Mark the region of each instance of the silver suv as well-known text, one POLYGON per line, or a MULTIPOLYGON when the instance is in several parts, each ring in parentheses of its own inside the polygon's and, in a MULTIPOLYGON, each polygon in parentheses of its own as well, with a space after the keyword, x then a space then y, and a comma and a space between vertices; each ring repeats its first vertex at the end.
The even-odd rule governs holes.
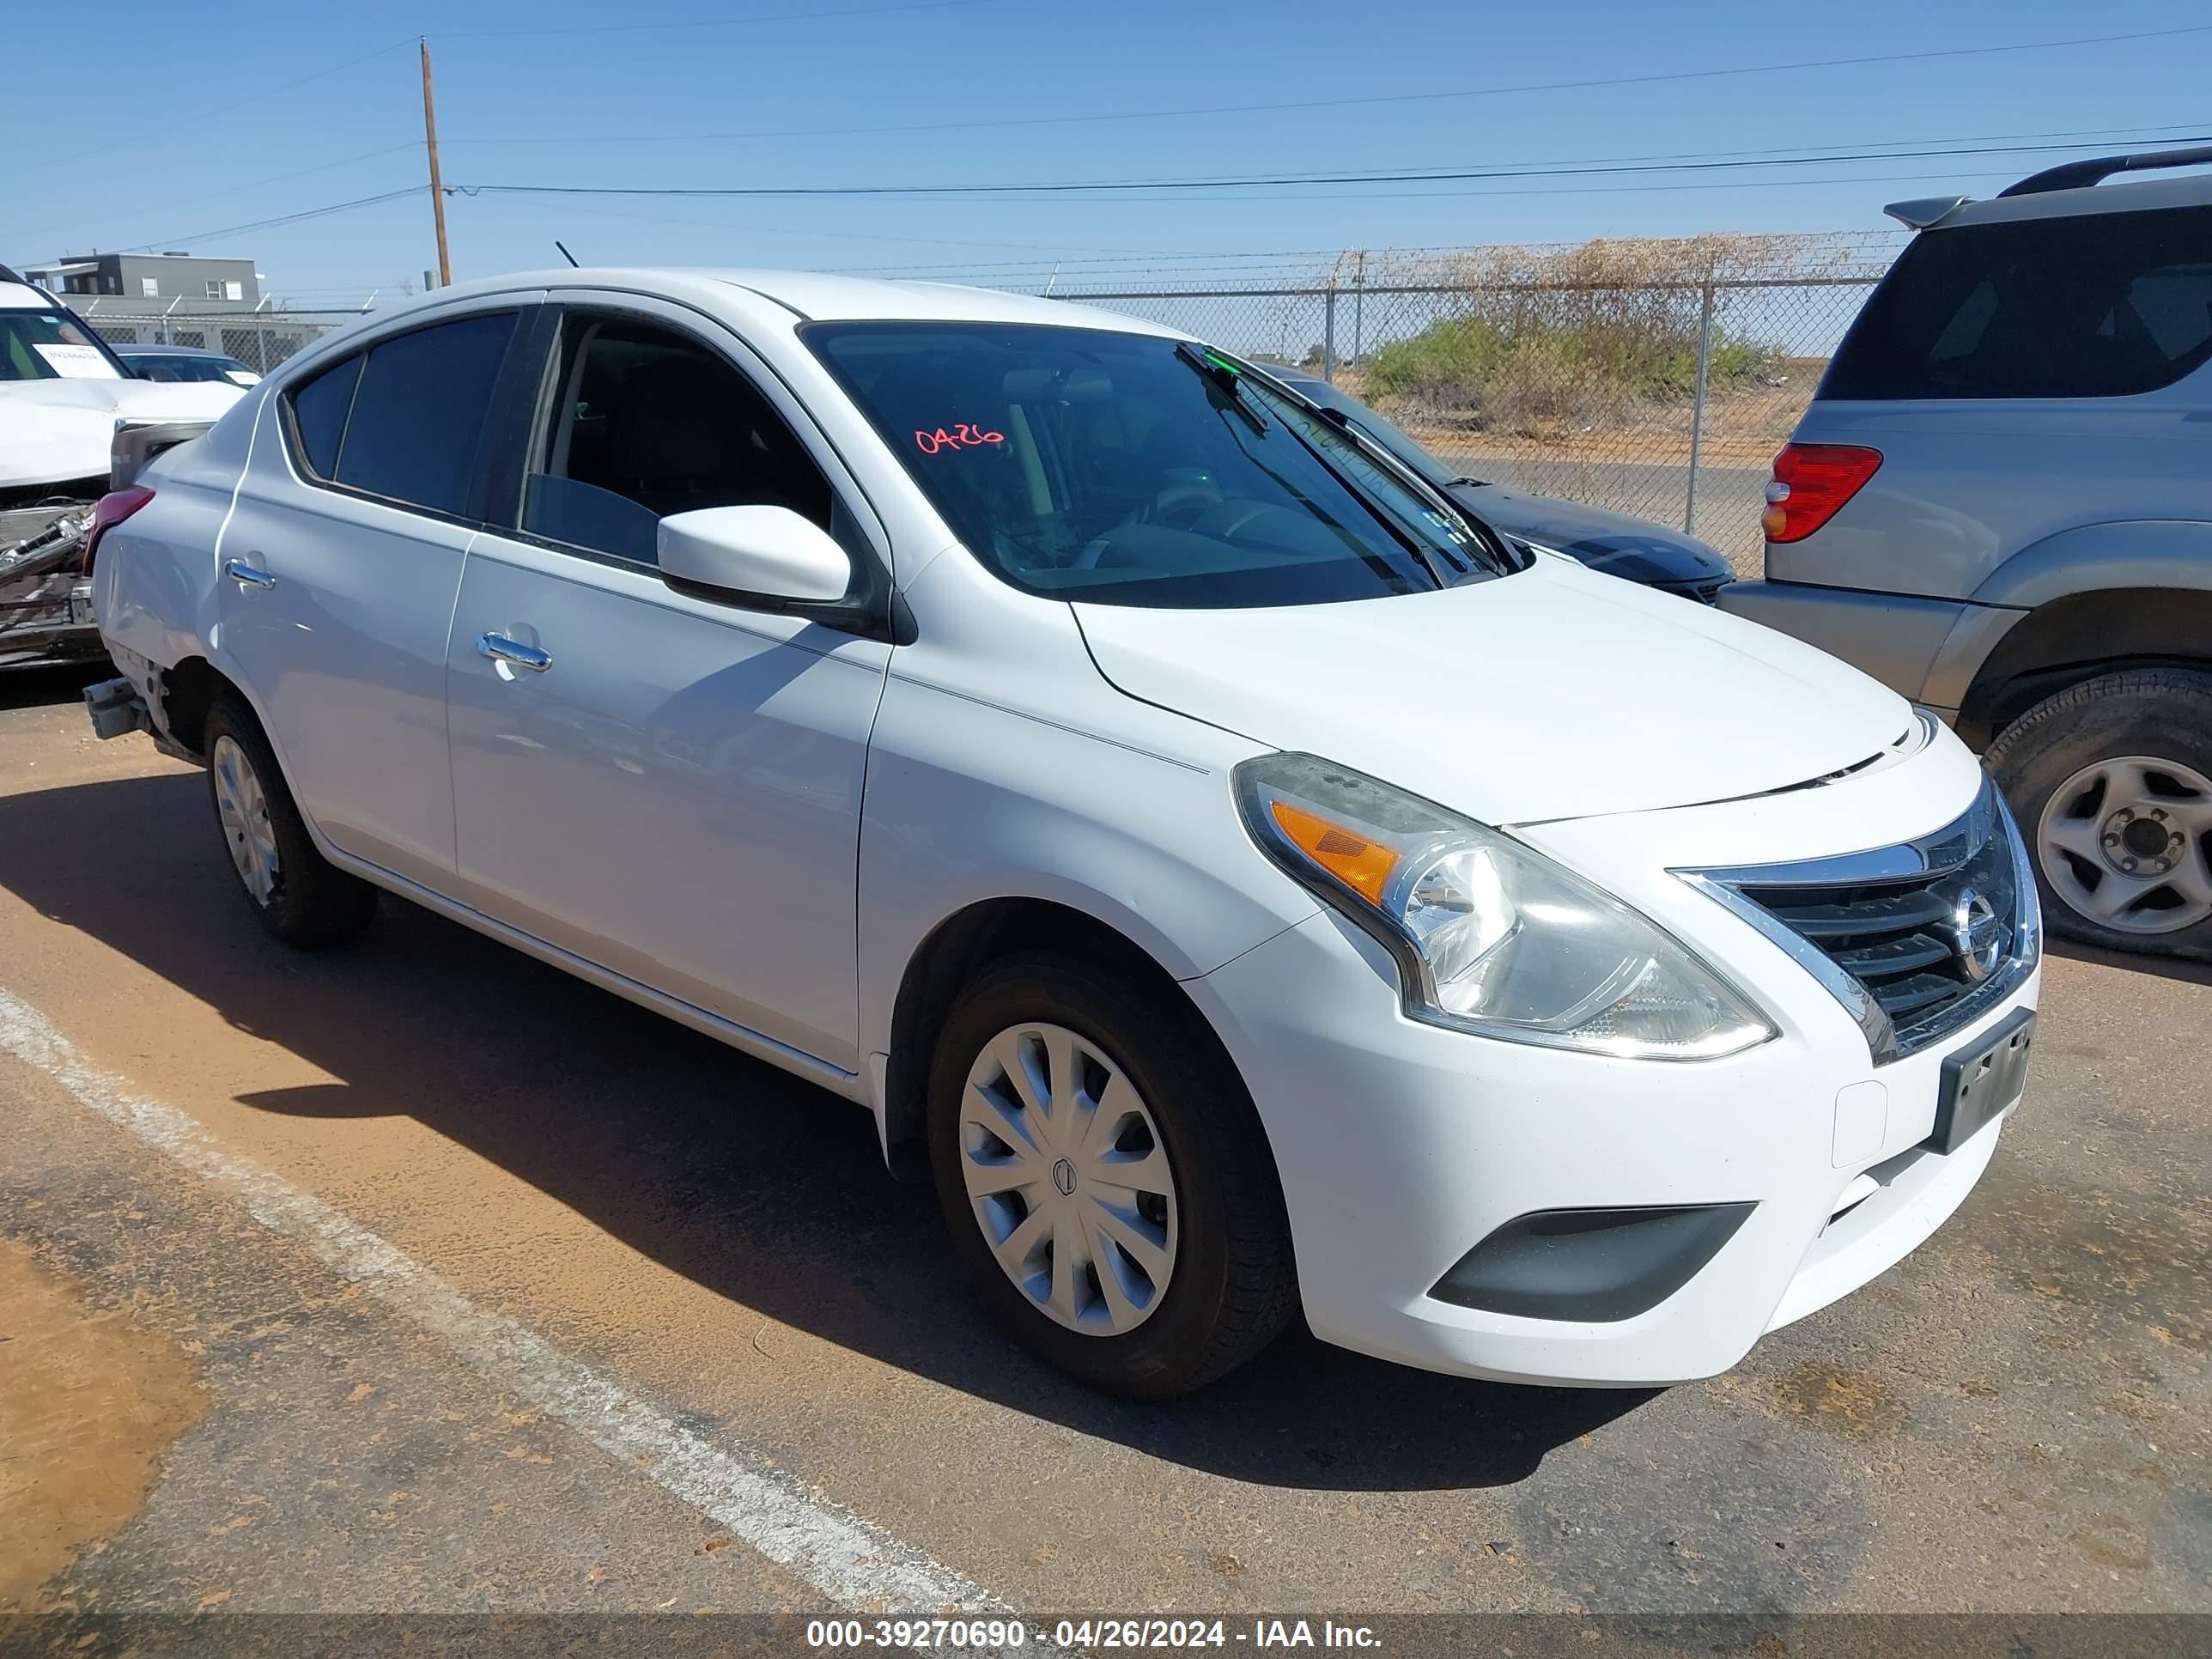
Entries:
POLYGON ((1985 203, 1948 198, 1898 204, 1887 210, 1918 233, 1844 337, 1767 489, 1765 580, 1732 584, 1722 605, 1844 657, 1948 720, 1985 755, 2034 848, 2053 929, 2102 945, 2212 959, 2212 177, 2198 173, 2107 185, 2112 175, 2212 164, 2210 148, 2072 163, 2034 175, 1985 203))

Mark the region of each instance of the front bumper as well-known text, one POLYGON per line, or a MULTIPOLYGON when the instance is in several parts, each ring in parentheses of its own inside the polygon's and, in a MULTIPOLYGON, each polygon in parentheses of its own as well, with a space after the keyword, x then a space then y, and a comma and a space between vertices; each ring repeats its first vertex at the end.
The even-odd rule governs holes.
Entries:
POLYGON ((1776 1040, 1727 1060, 1693 1063, 1623 1060, 1475 1037, 1407 1019, 1401 1007, 1395 963, 1364 932, 1328 910, 1186 986, 1231 1049, 1261 1110, 1285 1194, 1305 1315, 1322 1339, 1401 1364, 1517 1382, 1589 1385, 1662 1385, 1715 1375, 1736 1364, 1764 1333, 1812 1312, 1869 1280, 1916 1248, 1960 1206, 1990 1159, 2002 1117, 1945 1156, 1923 1147, 1934 1129, 1942 1063, 2036 1000, 2039 974, 1943 1041, 1877 1068, 1859 1025, 1806 970, 1746 923, 1664 872, 1696 863, 1695 846, 1729 843, 1718 827, 1815 853, 1869 817, 1923 830, 1948 819, 1980 775, 1956 744, 1864 786, 1534 830, 1527 837, 1623 894, 1758 995, 1779 1028, 1776 1040), (1543 1317, 1456 1304, 1435 1291, 1474 1247, 1530 1212, 1748 1206, 1750 1211, 1678 1288, 1628 1317, 1543 1317), (1634 859, 1656 876, 1642 892, 1606 869, 1609 859, 1634 859), (1927 823, 1887 810, 1917 795, 1927 823))

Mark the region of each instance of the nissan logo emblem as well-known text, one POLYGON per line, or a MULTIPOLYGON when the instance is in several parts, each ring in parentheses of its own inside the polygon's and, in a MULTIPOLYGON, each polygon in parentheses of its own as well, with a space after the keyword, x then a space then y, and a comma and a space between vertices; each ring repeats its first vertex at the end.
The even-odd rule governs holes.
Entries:
POLYGON ((1972 885, 1958 888, 1951 896, 1951 913, 1948 920, 1953 951, 1968 983, 1978 983, 1990 976, 1998 965, 2005 944, 2003 929, 1991 926, 1996 918, 1995 908, 1987 897, 1972 885), (1986 942, 1977 946, 1976 935, 1984 936, 1986 942))

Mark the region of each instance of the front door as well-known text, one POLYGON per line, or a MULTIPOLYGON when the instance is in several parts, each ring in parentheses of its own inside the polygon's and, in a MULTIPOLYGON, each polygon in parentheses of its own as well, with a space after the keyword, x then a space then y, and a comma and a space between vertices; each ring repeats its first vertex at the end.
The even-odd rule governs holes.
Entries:
POLYGON ((477 448, 501 365, 520 314, 512 307, 439 323, 374 343, 264 403, 249 461, 217 547, 219 653, 256 702, 299 805, 336 848, 437 889, 451 884, 453 864, 453 808, 445 727, 447 632, 471 536, 477 448))
POLYGON ((682 595, 662 583, 653 559, 659 518, 708 506, 776 503, 806 514, 863 557, 870 545, 857 493, 779 386, 755 374, 739 342, 702 319, 639 301, 623 311, 569 310, 563 317, 540 431, 532 434, 511 532, 485 531, 469 550, 447 659, 452 767, 462 894, 480 909, 538 938, 843 1071, 858 1069, 855 915, 858 834, 866 747, 890 647, 808 622, 682 595))

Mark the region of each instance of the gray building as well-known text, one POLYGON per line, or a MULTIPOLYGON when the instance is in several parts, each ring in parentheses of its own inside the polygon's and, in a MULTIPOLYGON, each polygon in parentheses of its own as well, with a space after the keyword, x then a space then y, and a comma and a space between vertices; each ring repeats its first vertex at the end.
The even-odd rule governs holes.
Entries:
POLYGON ((251 311, 261 299, 252 259, 197 257, 179 252, 156 254, 88 254, 26 268, 25 276, 65 297, 97 296, 122 301, 102 309, 167 308, 173 301, 185 301, 176 310, 198 312, 251 311))

